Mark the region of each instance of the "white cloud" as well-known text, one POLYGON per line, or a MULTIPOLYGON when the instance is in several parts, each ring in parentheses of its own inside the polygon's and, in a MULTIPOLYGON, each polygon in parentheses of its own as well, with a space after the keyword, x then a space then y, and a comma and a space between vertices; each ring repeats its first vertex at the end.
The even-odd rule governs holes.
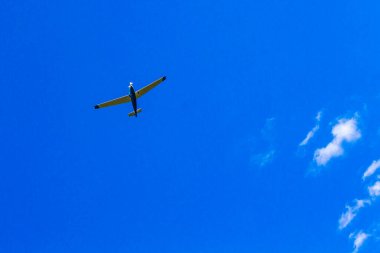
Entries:
POLYGON ((313 128, 313 129, 308 132, 306 137, 305 138, 299 145, 300 146, 305 146, 310 140, 319 129, 320 126, 319 125, 320 120, 321 120, 322 113, 320 110, 317 115, 315 119, 316 119, 317 123, 313 128))
POLYGON ((343 148, 342 148, 340 143, 337 143, 334 141, 330 143, 324 148, 319 149, 315 151, 314 156, 314 160, 316 161, 318 165, 326 165, 329 161, 331 158, 340 156, 344 153, 343 148))
POLYGON ((354 239, 354 248, 353 253, 357 253, 358 251, 366 240, 370 235, 364 232, 360 231, 361 232, 355 233, 357 234, 351 233, 349 237, 352 239, 354 239))
POLYGON ((351 142, 356 140, 360 138, 361 136, 360 132, 357 127, 357 120, 356 118, 352 118, 350 119, 343 119, 339 120, 338 124, 334 126, 332 133, 337 140, 351 142))
POLYGON ((370 201, 368 200, 356 200, 356 202, 355 206, 352 207, 347 205, 346 208, 347 209, 346 212, 342 213, 342 214, 339 220, 339 229, 341 230, 348 226, 355 217, 360 209, 366 205, 366 204, 370 204, 370 201))
POLYGON ((332 132, 334 138, 326 147, 322 148, 316 150, 314 154, 314 159, 318 166, 325 165, 334 157, 341 156, 344 152, 342 145, 345 142, 353 142, 360 139, 361 135, 360 131, 357 126, 357 118, 352 118, 350 119, 343 119, 339 120, 337 124, 333 127, 332 132))
POLYGON ((369 187, 368 188, 369 193, 371 197, 376 197, 380 196, 380 181, 377 181, 375 184, 369 187))
POLYGON ((372 163, 367 169, 363 175, 362 179, 364 180, 368 177, 374 174, 379 167, 380 169, 380 160, 374 161, 372 163))

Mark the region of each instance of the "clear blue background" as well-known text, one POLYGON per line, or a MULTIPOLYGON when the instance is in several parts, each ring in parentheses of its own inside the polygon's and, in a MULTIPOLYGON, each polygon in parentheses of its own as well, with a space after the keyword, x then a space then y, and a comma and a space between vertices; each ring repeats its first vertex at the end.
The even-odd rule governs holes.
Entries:
MULTIPOLYGON (((361 181, 361 175, 374 159, 379 159, 380 53, 380 3, 376 1, 200 1, 18 1, 2 0, 0 10, 0 165, 0 252, 296 252, 352 252, 352 241, 348 239, 349 233, 375 226, 380 223, 379 207, 376 203, 359 215, 346 231, 338 231, 338 220, 346 204, 367 194, 366 186, 361 181), (326 145, 331 139, 330 129, 338 117, 351 117, 356 111, 360 114, 359 124, 363 137, 355 145, 348 145, 345 156, 333 160, 315 176, 308 175, 315 149, 326 145), (92 105, 126 94, 130 80, 139 88, 164 75, 168 77, 165 82, 138 101, 143 110, 138 118, 127 118, 132 108, 130 104, 94 111, 92 105), (300 149, 298 145, 315 123, 314 116, 323 110, 321 129, 307 147, 300 149), (270 150, 274 151, 273 159, 261 167, 256 159, 270 150)), ((362 247, 363 252, 380 252, 379 241, 373 237, 362 247)))

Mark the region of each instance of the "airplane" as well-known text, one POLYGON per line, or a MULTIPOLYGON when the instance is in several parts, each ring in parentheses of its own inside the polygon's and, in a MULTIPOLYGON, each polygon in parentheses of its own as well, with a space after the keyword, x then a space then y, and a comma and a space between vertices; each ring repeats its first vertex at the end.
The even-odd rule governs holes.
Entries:
POLYGON ((140 108, 137 109, 137 99, 139 98, 155 87, 162 82, 166 80, 166 76, 164 76, 159 79, 151 83, 137 91, 134 90, 133 84, 134 83, 130 82, 129 89, 129 95, 126 95, 106 102, 95 105, 94 108, 97 109, 106 107, 120 104, 125 103, 132 102, 133 110, 133 111, 128 114, 129 117, 133 116, 137 117, 137 114, 141 112, 143 110, 140 108))

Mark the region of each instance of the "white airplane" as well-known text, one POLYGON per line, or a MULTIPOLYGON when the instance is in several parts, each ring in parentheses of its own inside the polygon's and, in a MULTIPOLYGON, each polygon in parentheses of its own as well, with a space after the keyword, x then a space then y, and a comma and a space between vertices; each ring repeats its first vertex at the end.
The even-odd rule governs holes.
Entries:
POLYGON ((133 116, 137 117, 137 114, 141 112, 143 110, 140 108, 137 109, 137 98, 139 98, 155 87, 166 79, 166 76, 164 76, 159 79, 155 81, 135 92, 132 81, 131 83, 130 81, 129 90, 129 95, 126 95, 106 102, 95 105, 95 109, 103 108, 106 107, 120 104, 125 103, 132 102, 133 107, 133 111, 128 114, 128 116, 133 116))

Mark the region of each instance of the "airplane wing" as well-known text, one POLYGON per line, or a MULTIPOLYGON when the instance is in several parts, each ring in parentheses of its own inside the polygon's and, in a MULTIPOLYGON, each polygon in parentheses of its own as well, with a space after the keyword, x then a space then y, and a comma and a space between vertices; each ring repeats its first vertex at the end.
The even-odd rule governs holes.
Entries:
POLYGON ((105 102, 100 104, 94 105, 95 109, 103 108, 106 107, 120 104, 125 103, 127 103, 131 101, 131 97, 130 99, 129 95, 127 95, 105 102))
POLYGON ((138 98, 140 97, 155 87, 162 82, 166 80, 166 76, 164 76, 159 79, 153 82, 142 88, 136 92, 136 97, 138 98))

